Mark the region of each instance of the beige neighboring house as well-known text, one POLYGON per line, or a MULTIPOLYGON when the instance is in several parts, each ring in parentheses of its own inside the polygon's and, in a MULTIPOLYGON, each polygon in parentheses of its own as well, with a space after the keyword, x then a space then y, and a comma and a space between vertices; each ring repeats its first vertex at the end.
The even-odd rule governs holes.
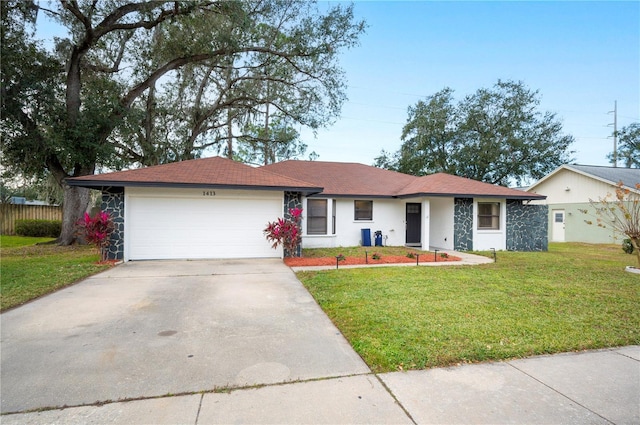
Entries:
POLYGON ((577 165, 563 165, 528 188, 527 191, 534 194, 543 194, 548 197, 542 201, 532 201, 531 204, 547 204, 549 213, 548 238, 550 242, 621 243, 623 237, 610 229, 587 224, 585 220, 596 221, 589 200, 598 200, 605 197, 609 194, 614 195, 618 182, 622 182, 624 186, 637 193, 636 184, 640 183, 640 169, 599 166, 577 165), (589 214, 581 213, 581 209, 590 210, 589 214))

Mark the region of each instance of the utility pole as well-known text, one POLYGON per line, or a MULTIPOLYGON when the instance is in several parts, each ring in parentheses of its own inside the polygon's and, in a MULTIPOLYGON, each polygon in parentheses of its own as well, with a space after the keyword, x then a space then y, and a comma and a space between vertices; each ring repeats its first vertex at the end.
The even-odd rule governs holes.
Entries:
POLYGON ((614 123, 608 125, 613 125, 614 129, 613 136, 613 167, 617 167, 618 160, 617 153, 617 101, 618 100, 614 101, 614 110, 608 112, 614 114, 614 123))

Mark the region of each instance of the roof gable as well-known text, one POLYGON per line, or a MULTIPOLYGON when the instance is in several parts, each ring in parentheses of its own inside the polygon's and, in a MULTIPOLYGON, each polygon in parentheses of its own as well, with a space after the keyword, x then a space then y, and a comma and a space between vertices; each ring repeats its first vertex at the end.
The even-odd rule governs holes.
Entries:
POLYGON ((561 166, 529 187, 527 191, 531 191, 544 182, 551 179, 561 171, 566 170, 580 174, 611 185, 616 186, 620 181, 625 186, 633 191, 640 192, 635 186, 640 183, 640 169, 615 167, 580 165, 575 164, 571 165, 566 164, 561 166))
POLYGON ((67 183, 73 186, 95 187, 114 186, 201 187, 216 187, 250 189, 263 189, 296 190, 314 193, 320 192, 323 188, 310 183, 294 178, 275 174, 261 168, 256 168, 229 159, 218 157, 207 158, 190 160, 130 170, 72 178, 66 179, 67 183))

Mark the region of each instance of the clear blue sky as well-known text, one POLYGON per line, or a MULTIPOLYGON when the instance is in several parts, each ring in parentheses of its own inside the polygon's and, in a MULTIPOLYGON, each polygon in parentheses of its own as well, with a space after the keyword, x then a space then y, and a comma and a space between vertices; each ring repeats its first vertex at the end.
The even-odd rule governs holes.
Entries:
POLYGON ((359 162, 371 165, 382 149, 394 152, 399 148, 402 128, 407 118, 407 107, 445 87, 453 88, 458 99, 479 89, 491 87, 499 79, 522 80, 530 89, 539 90, 541 97, 540 110, 555 112, 564 124, 565 132, 574 136, 577 142, 572 146, 578 164, 609 165, 605 157, 613 148, 612 131, 614 100, 618 102, 618 128, 640 120, 640 2, 550 2, 506 2, 356 1, 355 16, 367 20, 368 28, 359 45, 341 57, 348 80, 348 102, 344 105, 341 117, 329 128, 319 131, 316 139, 310 131, 302 133, 309 152, 314 151, 320 155, 319 160, 359 162))

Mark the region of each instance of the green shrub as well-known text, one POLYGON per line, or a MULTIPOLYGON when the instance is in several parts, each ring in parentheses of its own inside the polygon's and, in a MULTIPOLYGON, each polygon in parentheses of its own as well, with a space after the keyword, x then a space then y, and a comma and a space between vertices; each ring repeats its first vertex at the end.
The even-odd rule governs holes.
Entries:
POLYGON ((57 220, 49 220, 27 219, 25 220, 16 220, 15 224, 16 234, 21 236, 40 237, 51 237, 55 238, 59 236, 61 231, 61 221, 57 220))
POLYGON ((624 252, 628 254, 632 254, 634 250, 633 244, 632 244, 630 239, 624 239, 622 243, 622 248, 624 252))

